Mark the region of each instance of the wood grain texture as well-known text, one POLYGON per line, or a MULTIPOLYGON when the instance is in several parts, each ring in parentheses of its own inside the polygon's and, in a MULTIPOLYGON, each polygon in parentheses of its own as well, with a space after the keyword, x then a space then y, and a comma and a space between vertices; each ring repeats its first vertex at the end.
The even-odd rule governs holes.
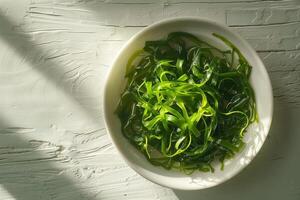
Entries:
POLYGON ((266 199, 264 198, 298 200, 300 196, 300 163, 299 159, 300 149, 297 143, 300 139, 298 117, 300 110, 300 1, 296 0, 223 0, 168 0, 146 0, 61 0, 57 1, 47 0, 24 0, 18 3, 8 0, 0 0, 0 176, 0 200, 66 200, 93 199, 97 200, 114 199, 149 199, 176 200, 203 199, 208 200, 225 199, 266 199), (209 18, 226 24, 247 39, 257 51, 264 62, 271 77, 275 99, 275 107, 274 122, 268 140, 256 159, 239 175, 226 183, 214 188, 197 192, 172 191, 149 182, 138 175, 129 168, 120 157, 109 140, 104 125, 101 104, 102 89, 104 77, 114 57, 120 48, 131 36, 144 27, 162 19, 179 16, 195 16, 209 18))

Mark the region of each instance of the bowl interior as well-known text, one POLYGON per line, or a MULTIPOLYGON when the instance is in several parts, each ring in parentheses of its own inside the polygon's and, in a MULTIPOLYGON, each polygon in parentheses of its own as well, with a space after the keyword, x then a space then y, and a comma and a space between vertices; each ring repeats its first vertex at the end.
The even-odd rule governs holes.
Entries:
POLYGON ((271 85, 266 69, 254 50, 239 36, 230 31, 229 29, 221 25, 211 21, 193 18, 182 18, 163 21, 146 28, 131 38, 123 48, 113 64, 108 75, 104 91, 104 111, 107 128, 114 144, 126 161, 136 172, 148 179, 161 185, 178 189, 199 189, 211 187, 223 182, 236 174, 244 168, 255 156, 260 149, 268 133, 272 119, 273 101, 271 85), (135 51, 142 48, 147 40, 155 40, 164 38, 172 31, 183 31, 188 32, 222 49, 226 47, 220 40, 212 35, 212 33, 217 33, 223 36, 232 42, 238 48, 253 67, 250 79, 251 84, 255 92, 257 107, 259 118, 259 123, 251 125, 247 130, 244 141, 246 142, 245 148, 233 158, 226 161, 224 171, 220 170, 220 164, 216 162, 214 166, 216 172, 212 173, 195 172, 191 175, 186 175, 180 172, 173 170, 166 170, 161 167, 157 167, 150 164, 140 152, 133 146, 128 141, 122 134, 120 122, 115 112, 122 92, 126 84, 124 76, 128 59, 135 51))

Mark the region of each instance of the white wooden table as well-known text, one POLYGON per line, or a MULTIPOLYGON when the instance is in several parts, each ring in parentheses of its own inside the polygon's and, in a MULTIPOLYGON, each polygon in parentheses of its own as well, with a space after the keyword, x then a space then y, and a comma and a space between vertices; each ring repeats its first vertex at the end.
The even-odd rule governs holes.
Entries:
POLYGON ((169 200, 241 200, 265 199, 280 200, 300 200, 300 9, 300 0, 163 0, 123 0, 0 0, 0 181, 0 200, 106 200, 133 199, 150 200, 154 199, 169 200), (170 190, 151 183, 139 176, 128 167, 120 157, 111 144, 104 127, 101 105, 103 79, 114 57, 122 45, 135 33, 144 27, 158 20, 177 16, 195 16, 209 18, 226 24, 246 38, 257 51, 265 63, 272 81, 275 98, 275 110, 273 122, 269 137, 261 151, 249 167, 233 179, 219 186, 209 189, 191 192, 170 190))

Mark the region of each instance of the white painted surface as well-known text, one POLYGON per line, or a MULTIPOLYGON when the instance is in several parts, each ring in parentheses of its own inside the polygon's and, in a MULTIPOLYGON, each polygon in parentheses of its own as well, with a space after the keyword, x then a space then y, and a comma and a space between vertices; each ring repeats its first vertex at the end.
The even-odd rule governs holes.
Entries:
POLYGON ((294 0, 176 0, 163 1, 147 0, 30 0, 0 0, 0 171, 0 200, 62 200, 93 199, 97 200, 124 199, 206 200, 233 199, 285 199, 296 200, 300 199, 300 146, 299 122, 300 106, 300 0, 294 0), (158 20, 176 16, 196 16, 208 18, 227 24, 246 38, 259 53, 265 64, 271 77, 275 96, 275 108, 274 119, 269 138, 256 159, 239 175, 230 181, 214 188, 195 192, 174 191, 152 184, 139 176, 129 169, 113 148, 105 132, 102 116, 101 105, 102 84, 103 78, 115 55, 124 42, 140 29, 158 20))

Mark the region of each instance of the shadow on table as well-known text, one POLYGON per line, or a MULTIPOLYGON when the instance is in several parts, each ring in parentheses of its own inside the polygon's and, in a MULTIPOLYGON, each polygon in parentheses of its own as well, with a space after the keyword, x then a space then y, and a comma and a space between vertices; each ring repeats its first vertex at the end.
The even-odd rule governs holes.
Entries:
POLYGON ((76 93, 72 91, 73 86, 73 82, 69 81, 69 82, 63 80, 66 72, 65 66, 59 62, 55 62, 55 59, 48 59, 47 57, 49 53, 43 48, 39 45, 34 44, 32 36, 25 34, 25 31, 18 27, 8 18, 0 11, 0 39, 1 39, 11 46, 14 51, 22 58, 26 58, 26 62, 29 62, 31 67, 36 71, 40 73, 43 77, 55 86, 56 86, 57 90, 61 90, 74 104, 79 106, 89 119, 97 123, 97 119, 100 119, 99 111, 88 107, 84 106, 84 99, 79 97, 90 97, 94 94, 90 94, 87 90, 82 89, 76 93), (80 92, 80 95, 76 94, 80 92))
POLYGON ((173 190, 179 200, 218 200, 220 199, 225 200, 240 199, 247 200, 272 198, 275 199, 284 199, 285 195, 289 194, 290 199, 297 199, 300 197, 300 188, 294 190, 284 186, 284 182, 290 185, 293 185, 287 181, 298 180, 299 176, 298 174, 299 163, 290 162, 294 159, 297 160, 297 151, 300 149, 292 149, 291 146, 297 147, 296 141, 299 141, 300 137, 295 135, 292 135, 293 127, 297 127, 297 113, 291 115, 292 111, 287 108, 285 108, 277 102, 275 102, 274 109, 274 113, 272 125, 267 139, 261 150, 253 161, 239 174, 230 180, 220 185, 215 187, 197 191, 187 191, 173 190), (287 161, 288 155, 293 157, 287 161), (294 198, 292 198, 292 193, 294 193, 294 198))
POLYGON ((21 137, 19 133, 15 133, 9 124, 2 119, 0 119, 0 138, 1 136, 0 145, 0 186, 6 190, 10 195, 12 197, 17 200, 44 200, 61 199, 84 200, 99 199, 96 194, 88 193, 84 188, 80 188, 78 183, 75 182, 65 175, 61 174, 65 170, 56 166, 60 161, 54 161, 57 155, 42 155, 37 149, 38 147, 29 140, 21 137))
MULTIPOLYGON (((63 170, 55 166, 60 161, 51 161, 51 159, 43 159, 44 155, 40 154, 30 142, 28 138, 24 138, 19 134, 6 130, 11 126, 4 116, 0 116, 0 185, 12 196, 17 200, 58 199, 86 200, 93 199, 98 199, 95 194, 89 194, 82 188, 78 187, 79 183, 73 181, 65 175, 60 173, 63 170), (26 159, 22 156, 26 154, 26 159), (44 169, 39 171, 38 169, 44 169)), ((35 70, 42 74, 44 78, 48 80, 55 85, 74 101, 85 112, 87 117, 97 123, 99 116, 98 111, 86 108, 81 101, 69 90, 70 84, 61 81, 63 73, 63 66, 51 60, 46 60, 43 62, 37 62, 34 58, 41 58, 46 52, 41 48, 33 44, 28 36, 21 31, 17 33, 12 29, 16 26, 9 19, 0 12, 0 38, 10 45, 14 50, 17 53, 22 57, 26 56, 28 52, 36 56, 27 60, 35 70)), ((90 94, 84 94, 84 91, 81 91, 85 96, 90 94)))

